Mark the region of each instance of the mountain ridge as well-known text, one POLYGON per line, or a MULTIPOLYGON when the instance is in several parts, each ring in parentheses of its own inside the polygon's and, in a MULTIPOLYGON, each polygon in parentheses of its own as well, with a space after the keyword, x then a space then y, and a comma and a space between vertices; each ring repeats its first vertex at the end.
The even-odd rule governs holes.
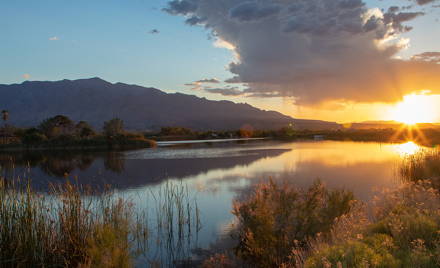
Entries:
POLYGON ((154 130, 166 126, 178 126, 187 127, 197 130, 216 130, 237 129, 245 125, 249 125, 256 129, 277 129, 292 123, 299 128, 316 129, 335 129, 341 127, 337 123, 318 120, 296 119, 275 111, 268 111, 257 108, 245 103, 235 103, 227 100, 215 101, 180 93, 167 93, 155 88, 117 82, 111 83, 97 77, 85 79, 50 81, 26 81, 20 84, 0 85, 0 108, 10 110, 10 123, 19 126, 35 126, 45 119, 60 114, 66 115, 76 121, 83 120, 88 122, 96 128, 101 128, 104 121, 117 117, 123 119, 127 128, 134 130, 154 130))

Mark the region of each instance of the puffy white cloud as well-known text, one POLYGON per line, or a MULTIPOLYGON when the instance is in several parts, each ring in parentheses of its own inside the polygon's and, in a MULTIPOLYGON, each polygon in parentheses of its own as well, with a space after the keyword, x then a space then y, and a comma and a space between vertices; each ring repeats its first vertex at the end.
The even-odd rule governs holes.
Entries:
MULTIPOLYGON (((396 54, 407 46, 407 41, 399 35, 412 29, 404 23, 424 14, 419 12, 411 12, 406 8, 392 7, 385 12, 378 9, 370 9, 360 0, 179 0, 170 1, 165 10, 171 14, 185 16, 189 25, 203 25, 215 37, 217 44, 227 44, 229 49, 233 50, 236 60, 229 65, 229 69, 233 76, 225 82, 242 83, 248 87, 244 90, 235 89, 230 94, 264 97, 293 97, 298 104, 311 105, 327 101, 384 102, 394 102, 407 93, 429 88, 432 92, 440 92, 440 66, 434 62, 412 58, 408 60, 397 59, 396 54)), ((225 91, 210 90, 220 94, 225 91)), ((418 5, 425 1, 418 0, 418 5)))
POLYGON ((58 41, 59 39, 59 37, 55 36, 51 37, 50 36, 48 40, 51 41, 58 41))

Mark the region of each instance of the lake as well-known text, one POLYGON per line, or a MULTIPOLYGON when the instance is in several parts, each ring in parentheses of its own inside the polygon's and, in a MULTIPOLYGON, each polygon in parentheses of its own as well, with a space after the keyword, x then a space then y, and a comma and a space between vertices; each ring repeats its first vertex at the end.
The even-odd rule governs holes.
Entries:
POLYGON ((0 163, 3 167, 1 172, 7 176, 31 178, 33 186, 44 192, 49 183, 58 183, 69 180, 99 188, 109 184, 119 195, 132 201, 136 209, 147 211, 149 219, 154 222, 161 217, 160 213, 166 209, 163 204, 168 201, 166 191, 172 188, 188 206, 182 209, 192 221, 192 227, 183 230, 183 234, 175 232, 173 228, 157 227, 151 235, 156 238, 148 246, 148 254, 139 258, 139 263, 155 259, 169 263, 191 257, 195 259, 230 244, 228 232, 233 226, 234 218, 231 212, 233 200, 241 198, 251 191, 256 184, 270 180, 292 183, 299 187, 307 187, 318 179, 331 188, 343 188, 352 190, 357 198, 367 202, 373 197, 376 190, 395 187, 400 183, 396 175, 402 157, 417 152, 420 148, 412 142, 401 144, 388 144, 368 142, 311 141, 283 142, 268 140, 232 141, 184 143, 177 144, 169 143, 157 148, 119 152, 33 152, 8 154, 4 153, 0 154, 0 163))

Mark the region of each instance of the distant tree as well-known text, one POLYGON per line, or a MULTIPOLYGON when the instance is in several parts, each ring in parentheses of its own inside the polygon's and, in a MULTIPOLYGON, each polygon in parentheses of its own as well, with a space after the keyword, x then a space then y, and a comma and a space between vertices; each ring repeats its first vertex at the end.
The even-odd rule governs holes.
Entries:
POLYGON ((81 121, 76 124, 75 129, 76 135, 82 138, 87 138, 95 135, 96 134, 93 128, 88 123, 84 121, 81 121))
POLYGON ((115 118, 108 121, 104 122, 103 131, 104 135, 105 135, 108 137, 119 135, 124 133, 124 127, 123 122, 122 120, 118 118, 115 118))
POLYGON ((281 135, 287 137, 291 137, 295 135, 295 129, 293 124, 291 123, 285 127, 284 126, 281 130, 281 135))
POLYGON ((22 142, 26 145, 33 145, 38 144, 46 140, 47 140, 46 136, 39 131, 39 130, 35 128, 30 128, 32 129, 27 129, 23 134, 22 138, 22 142))
POLYGON ((239 132, 239 136, 242 138, 249 138, 253 137, 253 134, 254 130, 252 126, 250 125, 244 125, 244 126, 240 128, 239 132))
POLYGON ((74 127, 74 123, 71 119, 66 116, 62 115, 57 115, 57 116, 44 120, 38 127, 41 132, 46 136, 49 138, 53 138, 62 135, 72 135, 73 133, 74 127))
POLYGON ((160 135, 165 136, 189 136, 194 134, 194 132, 190 129, 182 127, 162 127, 161 130, 160 135))
POLYGON ((9 118, 9 111, 7 110, 2 110, 2 118, 4 122, 5 126, 6 124, 6 122, 9 118))

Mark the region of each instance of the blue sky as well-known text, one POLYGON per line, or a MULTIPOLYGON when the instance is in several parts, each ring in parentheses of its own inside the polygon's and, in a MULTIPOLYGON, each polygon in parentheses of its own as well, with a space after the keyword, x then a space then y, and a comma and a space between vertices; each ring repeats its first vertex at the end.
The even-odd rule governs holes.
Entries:
POLYGON ((0 2, 2 13, 0 20, 0 27, 2 31, 0 38, 0 83, 7 84, 25 81, 24 74, 30 75, 29 80, 51 80, 84 78, 97 76, 112 82, 118 81, 156 87, 172 91, 184 88, 182 84, 206 77, 228 78, 228 74, 225 67, 231 59, 230 51, 214 48, 205 31, 198 27, 189 27, 183 24, 182 18, 172 16, 160 10, 167 1, 146 1, 138 0, 130 1, 102 0, 86 1, 82 0, 72 1, 46 0, 40 1, 13 0, 0 2), (149 34, 151 29, 158 29, 160 34, 149 34))
MULTIPOLYGON (((26 80, 54 80, 99 77, 111 82, 120 82, 158 88, 166 91, 187 93, 218 100, 227 99, 239 102, 246 102, 264 109, 274 109, 290 115, 301 117, 323 118, 329 110, 294 106, 291 101, 281 98, 262 99, 256 98, 227 97, 193 90, 183 84, 206 78, 216 78, 223 80, 232 77, 226 67, 233 59, 232 51, 226 49, 215 47, 212 40, 208 40, 208 32, 202 27, 192 27, 185 25, 183 16, 173 16, 161 10, 168 0, 77 0, 73 1, 61 0, 2 0, 0 4, 1 15, 0 20, 0 84, 20 83, 26 80), (158 29, 158 34, 148 33, 153 29, 158 29)), ((440 51, 440 8, 428 10, 429 14, 408 22, 415 30, 401 35, 412 39, 410 48, 402 52, 400 56, 408 58, 412 55, 426 51, 440 51)), ((371 7, 384 7, 396 3, 401 6, 406 0, 386 1, 371 0, 366 3, 371 7)), ((339 110, 325 118, 340 121, 346 111, 339 110)))

